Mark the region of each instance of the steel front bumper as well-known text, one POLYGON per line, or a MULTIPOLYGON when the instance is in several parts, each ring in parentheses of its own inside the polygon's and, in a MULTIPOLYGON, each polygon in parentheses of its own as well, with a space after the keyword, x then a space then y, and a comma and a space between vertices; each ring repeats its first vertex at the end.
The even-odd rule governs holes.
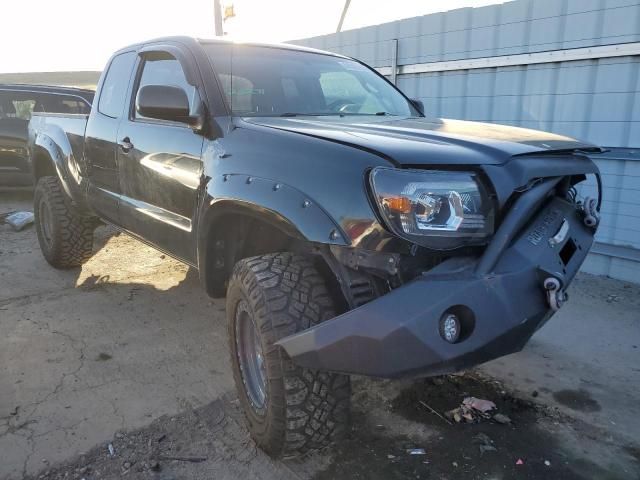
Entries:
MULTIPOLYGON (((482 257, 450 259, 417 279, 369 303, 305 331, 285 338, 278 342, 296 364, 307 368, 388 378, 428 376, 458 371, 522 349, 534 332, 548 320, 553 313, 543 285, 545 280, 552 277, 557 279, 562 288, 566 288, 583 262, 593 241, 593 230, 584 226, 582 214, 570 203, 555 197, 523 228, 522 221, 506 227, 513 235, 499 229, 492 243, 501 242, 506 245, 492 261, 487 261, 491 245, 482 257), (455 312, 462 320, 462 336, 457 343, 448 343, 441 334, 441 320, 447 312, 455 312)), ((539 209, 540 203, 535 199, 529 207, 539 209)))

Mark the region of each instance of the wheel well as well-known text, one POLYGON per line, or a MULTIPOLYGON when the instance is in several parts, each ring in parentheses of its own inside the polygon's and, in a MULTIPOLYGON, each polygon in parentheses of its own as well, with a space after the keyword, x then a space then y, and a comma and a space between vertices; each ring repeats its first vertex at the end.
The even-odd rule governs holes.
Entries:
POLYGON ((291 234, 275 226, 270 222, 253 214, 231 211, 216 216, 215 220, 210 223, 206 246, 206 289, 209 294, 216 297, 224 296, 227 281, 231 274, 235 264, 239 259, 270 253, 284 251, 292 251, 300 240, 291 234))
POLYGON ((232 211, 217 216, 210 224, 206 246, 205 269, 206 292, 213 297, 223 297, 226 293, 226 286, 235 265, 240 259, 277 252, 295 252, 313 256, 319 272, 325 279, 328 288, 340 309, 345 303, 344 297, 339 294, 338 280, 322 254, 319 247, 295 234, 292 230, 288 230, 273 222, 267 218, 247 212, 232 211))
POLYGON ((33 157, 33 173, 36 183, 41 177, 48 176, 57 176, 57 173, 53 163, 46 152, 41 149, 37 149, 33 157))

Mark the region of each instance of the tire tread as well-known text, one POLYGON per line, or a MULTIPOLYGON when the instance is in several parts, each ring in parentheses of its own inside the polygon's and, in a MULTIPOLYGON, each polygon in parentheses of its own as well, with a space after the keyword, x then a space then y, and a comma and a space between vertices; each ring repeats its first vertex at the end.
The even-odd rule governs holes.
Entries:
POLYGON ((56 268, 65 269, 76 267, 82 265, 92 256, 93 246, 93 235, 96 225, 96 221, 94 217, 81 216, 70 203, 62 189, 58 179, 52 176, 47 176, 39 179, 36 186, 34 211, 36 216, 36 226, 39 240, 43 254, 49 263, 56 268), (41 233, 38 221, 38 202, 41 198, 49 204, 52 217, 52 231, 53 238, 51 248, 46 245, 41 233))
MULTIPOLYGON (((278 411, 270 420, 271 435, 256 439, 262 448, 274 456, 288 457, 301 455, 321 448, 345 434, 349 422, 351 386, 348 376, 298 367, 289 358, 284 350, 273 344, 280 339, 306 329, 335 316, 334 303, 321 276, 310 258, 296 254, 286 252, 268 254, 239 261, 234 268, 230 285, 239 284, 251 300, 259 329, 267 341, 266 358, 269 365, 269 384, 271 388, 280 381, 284 389, 270 388, 271 400, 278 411)), ((236 386, 242 387, 242 378, 236 378, 236 386)), ((238 377, 240 369, 234 368, 234 374, 238 377)))

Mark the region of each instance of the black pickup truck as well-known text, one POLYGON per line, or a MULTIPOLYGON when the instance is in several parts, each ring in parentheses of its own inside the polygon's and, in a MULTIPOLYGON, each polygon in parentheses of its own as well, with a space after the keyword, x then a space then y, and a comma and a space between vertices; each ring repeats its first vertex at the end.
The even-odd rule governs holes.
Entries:
POLYGON ((349 418, 350 374, 392 378, 436 375, 457 371, 519 350, 566 300, 565 290, 588 254, 598 223, 601 198, 580 198, 575 186, 592 174, 600 185, 599 170, 587 156, 601 151, 598 147, 554 134, 497 125, 429 118, 420 102, 410 100, 381 75, 356 59, 293 46, 232 43, 169 37, 131 46, 115 52, 101 78, 90 115, 34 115, 30 124, 30 159, 36 182, 35 214, 38 237, 45 259, 56 268, 76 267, 91 257, 93 231, 101 219, 197 269, 204 289, 213 297, 225 296, 231 357, 238 392, 252 437, 273 456, 291 456, 317 448, 344 432, 349 418))
POLYGON ((20 186, 31 185, 33 180, 28 167, 27 141, 28 137, 28 124, 33 112, 50 113, 89 113, 93 99, 94 92, 86 89, 40 85, 8 84, 0 84, 0 186, 20 186))

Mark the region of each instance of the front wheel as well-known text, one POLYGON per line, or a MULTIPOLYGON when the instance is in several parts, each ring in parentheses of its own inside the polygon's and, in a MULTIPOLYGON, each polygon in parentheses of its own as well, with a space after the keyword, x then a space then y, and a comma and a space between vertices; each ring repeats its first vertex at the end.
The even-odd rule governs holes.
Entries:
POLYGON ((240 400, 251 436, 261 448, 274 457, 291 457, 321 448, 344 434, 349 423, 350 407, 350 381, 348 376, 304 369, 293 364, 285 352, 273 343, 286 336, 296 333, 335 316, 335 307, 321 276, 308 258, 290 253, 276 253, 245 259, 237 263, 229 283, 226 306, 233 373, 240 400))
POLYGON ((75 210, 66 197, 56 177, 48 176, 38 179, 34 195, 34 221, 41 250, 46 260, 55 268, 64 269, 80 266, 91 257, 93 244, 93 233, 97 224, 95 218, 82 216, 75 210))

